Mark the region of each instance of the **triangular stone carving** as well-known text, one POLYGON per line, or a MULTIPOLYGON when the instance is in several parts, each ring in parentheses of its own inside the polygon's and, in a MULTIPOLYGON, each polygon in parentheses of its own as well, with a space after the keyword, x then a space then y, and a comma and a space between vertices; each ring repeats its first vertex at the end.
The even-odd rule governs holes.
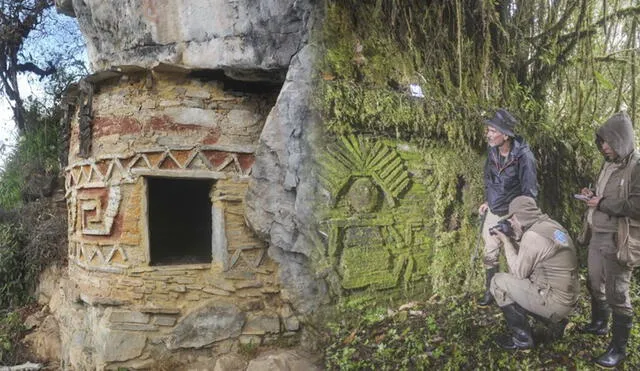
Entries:
POLYGON ((198 151, 193 153, 192 157, 188 160, 185 167, 189 169, 198 170, 211 170, 213 167, 210 162, 201 152, 198 151))

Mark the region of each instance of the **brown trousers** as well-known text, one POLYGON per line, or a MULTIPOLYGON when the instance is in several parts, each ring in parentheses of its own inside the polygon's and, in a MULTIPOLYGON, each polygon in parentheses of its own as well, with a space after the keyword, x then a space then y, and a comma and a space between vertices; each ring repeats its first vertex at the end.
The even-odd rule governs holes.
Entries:
POLYGON ((593 232, 591 238, 589 245, 588 258, 588 274, 589 280, 588 284, 589 290, 593 298, 600 301, 607 301, 614 312, 631 316, 633 315, 629 290, 632 273, 632 269, 620 264, 616 256, 617 248, 615 239, 616 237, 616 232, 593 232))
POLYGON ((496 301, 497 305, 501 307, 516 303, 528 311, 555 322, 567 317, 573 309, 573 306, 569 306, 560 302, 548 291, 540 288, 528 279, 519 279, 509 273, 497 273, 492 280, 490 289, 496 301))
POLYGON ((497 224, 501 217, 491 213, 491 212, 488 208, 486 212, 487 214, 484 223, 482 231, 482 236, 484 240, 484 257, 483 261, 486 269, 497 267, 499 262, 500 247, 501 243, 498 239, 493 236, 489 235, 489 229, 497 224))

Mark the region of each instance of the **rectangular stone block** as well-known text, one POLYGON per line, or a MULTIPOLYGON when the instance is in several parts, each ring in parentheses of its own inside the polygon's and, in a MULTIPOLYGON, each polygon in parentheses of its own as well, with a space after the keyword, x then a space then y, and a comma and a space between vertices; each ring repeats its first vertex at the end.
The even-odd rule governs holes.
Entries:
POLYGON ((241 281, 239 282, 235 282, 234 285, 236 289, 255 288, 259 288, 263 286, 262 282, 256 281, 241 281))
POLYGON ((157 331, 158 327, 154 325, 148 324, 121 323, 112 323, 109 327, 114 330, 133 331, 146 331, 144 332, 153 331, 157 331))
POLYGON ((186 277, 178 276, 179 277, 175 277, 172 281, 179 284, 191 284, 195 283, 195 278, 190 277, 186 277))
POLYGON ((173 326, 176 322, 176 318, 172 316, 165 316, 159 315, 161 316, 155 316, 153 319, 153 323, 154 325, 163 326, 173 326))
POLYGON ((138 323, 145 324, 149 322, 150 316, 144 313, 134 311, 114 310, 109 314, 108 319, 109 321, 115 323, 138 323))
POLYGON ((247 320, 243 329, 242 334, 245 335, 262 335, 268 333, 280 333, 280 321, 277 315, 268 316, 270 315, 251 315, 247 320))
POLYGON ((156 314, 180 314, 180 310, 179 309, 164 307, 141 307, 143 308, 139 308, 139 311, 143 313, 156 314))
POLYGON ((187 291, 185 286, 181 285, 170 285, 169 284, 168 289, 173 292, 183 293, 187 291))
POLYGON ((190 292, 186 294, 184 298, 188 301, 198 301, 201 299, 201 295, 199 293, 195 292, 190 292))
POLYGON ((215 295, 224 296, 229 296, 232 294, 231 293, 224 290, 219 289, 211 287, 206 287, 202 289, 203 292, 215 295))

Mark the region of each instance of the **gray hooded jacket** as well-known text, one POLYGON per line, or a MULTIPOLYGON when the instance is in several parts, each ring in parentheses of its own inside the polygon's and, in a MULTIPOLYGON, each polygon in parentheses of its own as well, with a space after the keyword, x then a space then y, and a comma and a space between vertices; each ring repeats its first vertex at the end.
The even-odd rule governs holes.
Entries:
POLYGON ((635 147, 635 137, 631 121, 626 113, 617 113, 607 120, 597 131, 597 135, 609 145, 619 157, 613 162, 605 163, 599 176, 600 180, 606 170, 611 172, 605 184, 597 189, 596 196, 603 196, 597 207, 593 212, 592 221, 593 230, 599 232, 616 232, 618 225, 618 217, 629 217, 633 219, 640 219, 640 166, 636 163, 630 163, 635 147), (623 173, 628 166, 636 167, 632 172, 629 187, 630 192, 627 198, 622 197, 623 173))

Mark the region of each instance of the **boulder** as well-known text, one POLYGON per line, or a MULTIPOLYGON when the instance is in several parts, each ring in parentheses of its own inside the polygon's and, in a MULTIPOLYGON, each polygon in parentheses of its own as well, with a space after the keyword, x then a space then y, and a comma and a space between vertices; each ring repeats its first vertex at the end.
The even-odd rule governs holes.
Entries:
POLYGON ((109 1, 97 0, 73 0, 73 12, 69 11, 68 1, 59 1, 58 8, 66 14, 75 14, 87 44, 90 61, 94 70, 99 71, 120 65, 153 66, 160 62, 180 65, 189 68, 223 70, 228 75, 241 80, 282 80, 292 57, 307 39, 307 23, 314 6, 314 0, 268 0, 264 1, 242 0, 233 1, 221 0, 156 0, 140 1, 118 0, 109 1))
POLYGON ((245 314, 238 309, 235 305, 211 301, 196 309, 184 317, 177 323, 170 336, 165 339, 166 346, 171 350, 181 348, 199 348, 226 339, 239 336, 245 321, 245 314))
POLYGON ((36 328, 34 331, 26 335, 23 341, 39 359, 45 359, 51 361, 59 361, 61 354, 61 347, 60 332, 58 323, 52 315, 48 315, 36 328))
POLYGON ((318 371, 323 369, 314 363, 318 360, 313 360, 314 357, 307 353, 295 350, 287 350, 263 355, 249 362, 246 371, 318 371))

